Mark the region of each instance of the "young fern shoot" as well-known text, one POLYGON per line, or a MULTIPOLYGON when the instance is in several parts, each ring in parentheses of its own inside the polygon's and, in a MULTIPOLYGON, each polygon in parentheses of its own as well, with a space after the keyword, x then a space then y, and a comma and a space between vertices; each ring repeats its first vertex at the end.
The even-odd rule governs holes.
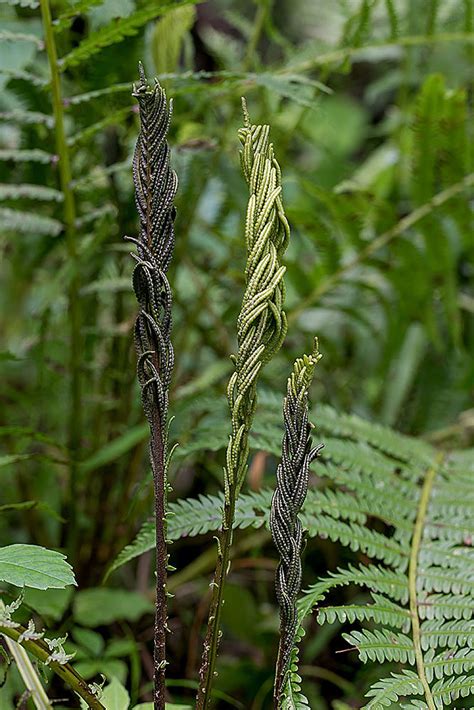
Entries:
POLYGON ((284 431, 281 461, 277 469, 277 485, 273 496, 270 515, 270 527, 272 536, 280 556, 275 582, 277 598, 280 610, 280 640, 275 674, 274 695, 274 707, 279 710, 282 706, 292 650, 295 644, 298 617, 296 603, 301 584, 301 556, 303 545, 303 530, 299 515, 307 494, 310 463, 318 456, 323 444, 312 448, 311 433, 311 426, 308 420, 308 391, 312 381, 315 367, 321 356, 318 351, 318 343, 315 339, 313 353, 296 360, 292 373, 287 382, 287 394, 283 404, 284 431))
POLYGON ((220 633, 220 616, 232 542, 236 500, 246 475, 249 452, 248 436, 252 425, 257 399, 257 381, 261 368, 279 349, 287 332, 287 322, 283 307, 285 290, 283 280, 285 269, 280 262, 289 241, 289 226, 283 210, 281 194, 281 172, 269 140, 270 127, 266 125, 251 125, 244 101, 244 126, 238 133, 242 144, 241 165, 250 193, 247 211, 245 233, 247 246, 246 287, 237 324, 238 354, 232 357, 235 368, 228 385, 227 393, 231 415, 232 428, 227 449, 224 476, 224 499, 223 521, 218 540, 218 557, 212 588, 212 596, 199 680, 196 709, 200 710, 209 707, 220 633))
POLYGON ((158 710, 165 707, 165 686, 167 607, 167 594, 166 589, 168 561, 166 528, 168 441, 168 395, 174 360, 173 348, 170 340, 172 296, 166 273, 169 267, 174 247, 174 225, 175 213, 174 200, 177 189, 177 177, 170 167, 170 151, 166 140, 171 117, 171 106, 167 102, 165 92, 157 82, 150 88, 140 64, 140 80, 133 88, 133 96, 138 100, 141 126, 133 161, 133 174, 140 225, 139 239, 127 238, 136 244, 138 253, 132 255, 136 262, 133 274, 133 286, 139 305, 134 334, 138 357, 137 370, 144 411, 150 427, 150 458, 153 475, 155 500, 156 538, 156 606, 154 636, 154 708, 158 710))

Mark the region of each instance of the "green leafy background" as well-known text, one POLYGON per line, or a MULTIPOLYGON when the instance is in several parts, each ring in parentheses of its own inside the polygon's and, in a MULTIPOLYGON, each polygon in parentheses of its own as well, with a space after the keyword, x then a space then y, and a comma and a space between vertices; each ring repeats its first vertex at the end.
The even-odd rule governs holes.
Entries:
MULTIPOLYGON (((158 75, 175 105, 169 143, 180 184, 177 201, 176 249, 170 273, 174 296, 175 373, 171 395, 171 440, 180 443, 172 458, 172 562, 168 677, 171 702, 186 704, 193 699, 215 547, 211 537, 218 524, 224 450, 229 432, 225 392, 244 282, 245 251, 243 233, 247 190, 239 168, 237 131, 242 121, 240 97, 245 94, 253 122, 269 122, 283 177, 283 198, 293 235, 285 258, 289 331, 284 347, 263 374, 247 485, 238 513, 242 515, 223 617, 224 633, 215 688, 217 708, 269 709, 279 621, 272 582, 277 560, 265 524, 281 439, 281 400, 293 360, 309 348, 316 333, 323 356, 311 394, 315 439, 325 441, 329 466, 370 472, 365 420, 391 427, 415 439, 378 432, 392 457, 407 440, 418 454, 426 445, 448 450, 468 448, 473 442, 474 353, 472 79, 474 10, 472 0, 440 1, 216 0, 203 4, 105 0, 52 3, 76 206, 78 300, 81 316, 79 367, 84 388, 77 417, 80 439, 77 491, 77 553, 65 562, 69 525, 67 424, 69 416, 69 359, 68 291, 75 274, 67 252, 57 166, 48 69, 37 3, 12 1, 0 4, 0 305, 2 408, 0 414, 0 579, 5 605, 18 596, 18 586, 27 585, 17 621, 31 619, 68 638, 66 649, 81 675, 99 682, 103 673, 110 710, 150 702, 153 580, 150 548, 152 489, 147 457, 147 436, 135 381, 135 359, 131 333, 136 307, 130 285, 131 262, 123 236, 137 233, 130 165, 139 123, 130 91, 141 59, 149 76, 158 75), (4 569, 5 555, 31 545, 41 546, 33 560, 54 559, 63 589, 49 589, 37 569, 12 579, 4 569), (361 416, 350 425, 341 411, 361 416)), ((309 618, 300 651, 301 686, 312 710, 342 710, 363 706, 366 689, 379 678, 376 664, 362 665, 346 634, 353 629, 337 614, 324 626, 309 618)), ((304 588, 342 566, 364 564, 376 554, 366 546, 341 549, 339 534, 316 519, 305 550, 304 588)), ((25 688, 16 668, 0 662, 7 678, 0 689, 1 710, 14 708, 25 688)), ((64 687, 43 670, 54 707, 80 707, 64 687)), ((369 595, 347 584, 332 593, 331 605, 366 603, 369 595)), ((343 510, 345 487, 329 491, 327 503, 343 510)), ((323 474, 315 470, 307 506, 315 505, 323 474)), ((457 699, 455 707, 472 707, 472 696, 457 699)), ((376 533, 387 533, 382 523, 374 523, 376 533)))

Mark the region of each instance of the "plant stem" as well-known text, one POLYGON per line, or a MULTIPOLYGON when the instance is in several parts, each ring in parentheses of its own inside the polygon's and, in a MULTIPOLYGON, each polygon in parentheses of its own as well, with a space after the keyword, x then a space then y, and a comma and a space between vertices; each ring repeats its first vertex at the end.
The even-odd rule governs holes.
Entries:
POLYGON ((159 412, 153 412, 154 425, 150 427, 150 456, 153 473, 156 532, 156 592, 154 638, 154 692, 155 710, 161 710, 165 708, 166 640, 167 622, 167 572, 168 560, 166 530, 167 480, 166 481, 165 459, 166 453, 162 433, 162 428, 167 426, 167 422, 161 422, 159 412))
POLYGON ((346 59, 356 57, 365 53, 369 50, 376 49, 387 49, 401 47, 412 47, 442 43, 458 42, 470 44, 474 42, 474 33, 469 32, 446 32, 430 35, 410 35, 398 38, 391 41, 380 41, 356 47, 347 47, 340 49, 322 53, 314 58, 295 63, 281 69, 278 73, 299 73, 309 71, 316 67, 330 63, 337 63, 342 62, 346 59))
POLYGON ((229 570, 236 502, 246 476, 249 451, 248 439, 257 404, 257 380, 262 367, 280 348, 287 331, 287 322, 283 307, 285 288, 282 280, 285 268, 279 263, 289 241, 289 226, 285 216, 281 199, 281 172, 269 141, 269 126, 256 126, 251 124, 244 101, 244 128, 238 133, 243 147, 241 154, 242 167, 250 192, 245 230, 248 257, 245 271, 246 287, 237 324, 238 355, 232 357, 235 367, 226 389, 231 416, 232 428, 226 453, 226 465, 224 469, 224 502, 222 526, 217 539, 218 549, 217 563, 212 588, 212 596, 200 670, 196 710, 204 710, 209 707, 211 692, 220 637, 220 618, 226 580, 229 570))
POLYGON ((233 525, 235 514, 235 496, 231 496, 230 500, 224 504, 224 523, 217 539, 218 555, 214 578, 212 584, 213 589, 206 635, 204 643, 204 652, 207 664, 202 668, 196 703, 196 710, 204 710, 209 707, 215 665, 220 637, 220 619, 226 578, 229 571, 230 558, 233 536, 233 525))
POLYGON ((412 542, 409 566, 409 591, 412 632, 418 674, 424 690, 426 702, 429 710, 436 710, 430 687, 426 677, 423 655, 421 644, 420 623, 418 613, 417 586, 417 575, 418 559, 426 514, 435 477, 446 455, 440 452, 436 457, 434 465, 428 471, 422 488, 412 542))
POLYGON ((448 201, 474 185, 474 173, 470 173, 465 178, 433 196, 430 200, 414 210, 403 218, 388 230, 376 238, 366 247, 359 252, 356 257, 344 265, 324 280, 289 313, 288 319, 291 321, 318 300, 323 295, 334 288, 343 276, 378 251, 415 224, 448 201))
MULTIPOLYGON (((93 710, 105 710, 104 706, 92 692, 87 682, 77 673, 73 667, 68 664, 61 664, 52 660, 47 665, 88 704, 86 705, 93 710)), ((41 640, 31 640, 25 639, 21 641, 21 646, 43 663, 46 663, 50 655, 50 652, 46 644, 41 640)), ((14 628, 0 624, 0 633, 18 643, 19 636, 27 630, 23 626, 18 626, 14 628)))
POLYGON ((24 648, 10 638, 6 637, 6 643, 9 651, 16 664, 17 668, 37 710, 52 710, 52 706, 42 684, 41 683, 28 655, 24 648))
POLYGON ((79 275, 75 228, 76 209, 74 196, 71 184, 72 178, 69 153, 64 126, 64 115, 56 46, 53 29, 49 0, 40 0, 40 5, 51 78, 51 92, 55 125, 56 147, 60 185, 64 198, 64 222, 67 252, 71 275, 68 291, 69 347, 69 364, 70 384, 68 421, 69 475, 68 550, 70 559, 74 559, 77 542, 77 505, 78 461, 82 430, 81 381, 81 315, 79 293, 79 275))
POLYGON ((267 14, 267 0, 259 0, 258 7, 253 25, 253 30, 248 43, 243 64, 244 70, 249 70, 254 63, 253 59, 258 47, 259 42, 264 26, 267 14))

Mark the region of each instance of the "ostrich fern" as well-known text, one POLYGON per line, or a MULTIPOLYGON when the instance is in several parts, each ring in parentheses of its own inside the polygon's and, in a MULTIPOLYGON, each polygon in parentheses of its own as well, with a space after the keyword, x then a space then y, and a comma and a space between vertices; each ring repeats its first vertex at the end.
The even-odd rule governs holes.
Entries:
MULTIPOLYGON (((380 710, 386 707, 427 708, 437 708, 449 707, 459 697, 474 699, 474 564, 472 542, 474 538, 474 449, 441 454, 431 445, 356 416, 340 413, 326 405, 318 405, 316 418, 325 446, 315 464, 320 486, 310 486, 299 517, 309 539, 319 536, 350 549, 360 558, 345 568, 337 569, 307 589, 298 602, 297 643, 304 637, 306 621, 314 608, 319 623, 359 624, 359 628, 344 633, 340 647, 358 652, 362 662, 376 662, 380 672, 368 692, 367 708, 380 710), (351 585, 367 591, 367 601, 342 605, 322 604, 332 590, 351 585), (420 669, 427 680, 422 684, 420 669)), ((172 503, 168 534, 172 540, 218 530, 221 496, 203 496, 172 503)), ((257 424, 249 438, 250 450, 266 450, 279 457, 282 437, 280 404, 276 398, 262 392, 257 424)), ((241 494, 236 504, 234 527, 269 527, 272 490, 241 494)), ((298 654, 294 646, 284 695, 283 710, 306 710, 310 706, 301 691, 301 679, 297 672, 298 654)), ((117 568, 154 546, 154 525, 146 522, 136 540, 122 552, 113 567, 117 568)), ((217 425, 211 411, 212 428, 203 426, 195 435, 194 447, 225 450, 226 427, 217 425)))
POLYGON ((283 276, 285 269, 280 262, 289 240, 289 226, 283 210, 281 194, 281 173, 270 142, 268 125, 251 125, 244 101, 243 105, 245 122, 239 134, 242 145, 241 165, 250 193, 247 210, 245 233, 247 246, 246 287, 237 325, 238 354, 232 358, 235 368, 228 385, 227 394, 231 415, 232 429, 227 448, 224 476, 224 503, 222 527, 218 542, 218 556, 201 668, 196 708, 200 710, 208 707, 218 647, 220 614, 232 543, 236 501, 246 473, 249 451, 248 440, 257 402, 257 379, 263 365, 269 361, 281 346, 287 330, 286 316, 283 310, 284 290, 283 276))
POLYGON ((133 168, 137 208, 140 220, 139 239, 131 239, 137 246, 136 264, 133 275, 133 286, 139 305, 139 312, 135 326, 135 343, 138 356, 137 372, 141 389, 143 408, 150 427, 150 458, 154 482, 156 533, 156 605, 154 639, 154 696, 155 708, 165 708, 165 685, 167 610, 166 582, 168 563, 166 528, 167 470, 168 448, 168 394, 174 361, 174 356, 170 337, 172 295, 166 275, 174 248, 174 200, 177 188, 177 178, 169 163, 169 148, 166 141, 171 115, 164 91, 157 82, 150 88, 140 64, 140 79, 133 92, 139 104, 141 128, 134 155, 133 168))
POLYGON ((283 409, 285 433, 283 438, 281 462, 277 469, 277 485, 272 501, 270 517, 270 529, 280 557, 280 563, 277 570, 275 585, 280 611, 280 640, 275 677, 274 698, 276 708, 281 707, 282 693, 288 673, 291 654, 295 641, 297 622, 296 600, 300 590, 302 570, 301 565, 301 556, 303 544, 303 529, 299 516, 308 489, 309 467, 323 446, 312 448, 310 431, 311 426, 308 420, 308 392, 313 376, 315 366, 320 358, 316 341, 312 355, 296 359, 293 371, 287 382, 287 395, 284 401, 283 409))

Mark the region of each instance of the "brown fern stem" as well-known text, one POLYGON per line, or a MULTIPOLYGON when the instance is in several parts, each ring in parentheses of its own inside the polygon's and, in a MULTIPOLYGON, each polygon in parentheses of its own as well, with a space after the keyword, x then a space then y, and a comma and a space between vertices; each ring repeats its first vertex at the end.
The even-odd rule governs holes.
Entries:
POLYGON ((166 141, 171 113, 165 94, 157 82, 150 87, 140 65, 140 81, 134 88, 133 94, 139 102, 141 127, 135 151, 133 164, 136 204, 140 220, 139 238, 130 240, 137 245, 136 264, 133 276, 133 286, 140 307, 135 326, 135 343, 138 356, 137 372, 141 391, 143 408, 150 427, 150 461, 153 473, 156 532, 156 596, 154 638, 154 710, 165 710, 166 635, 167 629, 167 571, 168 565, 166 513, 168 484, 167 479, 168 437, 168 395, 174 361, 174 355, 171 340, 171 320, 172 296, 166 274, 172 255, 174 244, 174 199, 177 187, 177 179, 169 164, 169 148, 166 141))

